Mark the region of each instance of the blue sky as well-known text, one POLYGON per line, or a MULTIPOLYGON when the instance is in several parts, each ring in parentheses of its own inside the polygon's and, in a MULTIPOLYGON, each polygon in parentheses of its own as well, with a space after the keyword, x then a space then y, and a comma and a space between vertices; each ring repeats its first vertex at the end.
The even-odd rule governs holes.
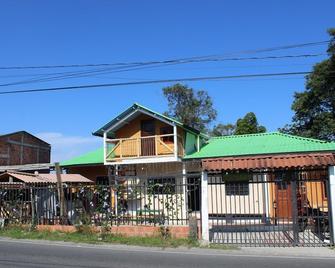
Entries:
MULTIPOLYGON (((126 62, 160 60, 207 55, 223 55, 248 50, 327 40, 327 29, 335 26, 334 15, 335 1, 244 1, 240 0, 228 1, 126 1, 37 1, 2 0, 0 4, 0 33, 1 39, 0 52, 1 66, 26 66, 126 62)), ((48 93, 40 93, 0 96, 2 112, 0 134, 20 130, 26 130, 50 142, 53 147, 53 160, 63 160, 100 146, 102 141, 90 134, 135 101, 161 112, 168 108, 160 88, 171 84, 147 85, 48 93)), ((217 122, 227 123, 235 121, 249 111, 255 112, 260 122, 272 131, 290 122, 292 114, 290 108, 293 98, 293 93, 305 89, 303 76, 285 78, 266 78, 192 82, 187 84, 196 89, 206 89, 212 97, 218 113, 217 122)), ((160 68, 146 69, 129 72, 111 73, 89 77, 0 87, 0 91, 101 83, 109 83, 185 77, 304 71, 310 71, 313 64, 327 57, 322 55, 314 58, 225 62, 168 66, 160 68)), ((69 71, 74 69, 54 69, 34 70, 0 70, 0 85, 34 78, 38 74, 69 71)), ((311 54, 325 53, 326 45, 249 55, 237 55, 238 57, 280 55, 311 54)))

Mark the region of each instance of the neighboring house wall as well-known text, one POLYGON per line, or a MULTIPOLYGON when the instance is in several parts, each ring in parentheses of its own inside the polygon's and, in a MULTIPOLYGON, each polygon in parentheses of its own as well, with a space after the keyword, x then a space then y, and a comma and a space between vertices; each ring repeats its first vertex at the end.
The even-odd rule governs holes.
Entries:
POLYGON ((97 181, 97 178, 107 177, 108 175, 108 168, 102 164, 101 165, 89 166, 82 166, 68 167, 67 169, 67 173, 72 174, 79 174, 95 182, 97 181))
POLYGON ((266 200, 265 195, 264 183, 256 183, 260 180, 256 176, 254 179, 255 183, 251 182, 245 184, 246 189, 244 191, 240 188, 241 186, 237 183, 232 184, 229 190, 226 188, 230 185, 227 183, 221 183, 211 184, 208 185, 208 213, 214 215, 233 215, 231 214, 240 215, 266 215, 265 204, 266 200))
POLYGON ((49 144, 28 133, 24 131, 14 133, 0 136, 0 165, 18 165, 40 163, 50 163, 50 154, 51 148, 49 144))

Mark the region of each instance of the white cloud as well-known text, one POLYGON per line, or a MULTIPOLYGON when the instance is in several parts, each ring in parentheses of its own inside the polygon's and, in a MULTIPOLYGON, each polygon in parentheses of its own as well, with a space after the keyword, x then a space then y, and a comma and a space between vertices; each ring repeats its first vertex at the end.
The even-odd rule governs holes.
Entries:
POLYGON ((102 146, 102 139, 97 137, 90 136, 86 137, 80 136, 68 136, 61 133, 55 132, 44 132, 35 134, 35 135, 41 139, 51 144, 51 162, 67 160, 71 158, 93 150, 102 146))

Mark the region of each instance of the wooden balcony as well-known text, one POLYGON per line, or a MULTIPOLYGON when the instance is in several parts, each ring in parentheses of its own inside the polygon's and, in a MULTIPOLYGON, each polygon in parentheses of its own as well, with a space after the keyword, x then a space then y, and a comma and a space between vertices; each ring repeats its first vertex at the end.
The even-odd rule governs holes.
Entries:
MULTIPOLYGON (((175 156, 175 139, 174 134, 166 134, 164 135, 158 135, 135 138, 108 139, 106 139, 105 150, 106 155, 105 156, 106 162, 118 162, 127 159, 134 159, 158 157, 169 156, 175 156)), ((183 152, 183 147, 181 143, 179 136, 178 138, 177 145, 178 151, 178 155, 183 152)))

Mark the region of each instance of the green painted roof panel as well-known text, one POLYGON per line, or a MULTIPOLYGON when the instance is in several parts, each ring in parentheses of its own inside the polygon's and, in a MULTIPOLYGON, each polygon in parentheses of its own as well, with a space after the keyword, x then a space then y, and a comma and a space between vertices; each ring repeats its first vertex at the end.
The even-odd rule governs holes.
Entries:
POLYGON ((102 164, 104 163, 103 154, 103 148, 100 148, 96 150, 82 155, 71 159, 66 161, 61 162, 60 165, 64 167, 69 166, 89 165, 102 164))
POLYGON ((313 152, 320 151, 335 151, 335 142, 328 142, 320 140, 307 138, 285 134, 277 132, 270 132, 272 133, 267 133, 243 135, 238 135, 219 137, 212 138, 200 151, 186 156, 185 159, 202 158, 226 157, 233 156, 253 155, 268 154, 291 153, 313 152))

